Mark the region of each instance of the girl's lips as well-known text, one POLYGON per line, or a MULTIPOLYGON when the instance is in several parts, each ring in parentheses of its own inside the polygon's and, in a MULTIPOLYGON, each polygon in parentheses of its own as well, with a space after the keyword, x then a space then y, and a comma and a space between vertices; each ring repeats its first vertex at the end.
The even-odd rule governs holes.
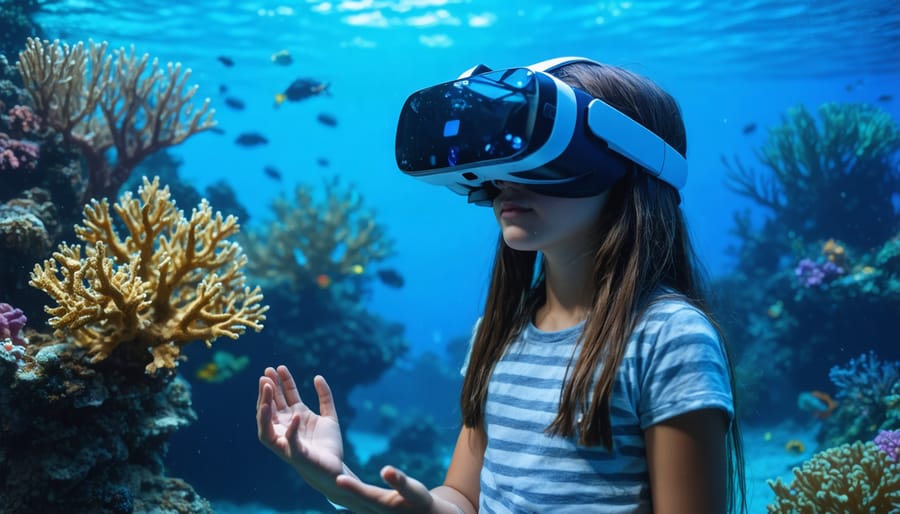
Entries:
POLYGON ((502 218, 513 218, 524 214, 532 210, 521 207, 515 206, 502 207, 500 214, 502 218))

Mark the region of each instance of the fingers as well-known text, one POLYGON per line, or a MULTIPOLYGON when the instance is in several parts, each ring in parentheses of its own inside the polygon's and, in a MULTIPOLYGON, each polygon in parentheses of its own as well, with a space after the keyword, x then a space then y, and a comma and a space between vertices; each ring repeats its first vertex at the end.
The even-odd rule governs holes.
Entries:
POLYGON ((300 414, 295 413, 291 418, 286 431, 285 434, 290 450, 290 455, 296 457, 306 452, 301 444, 297 433, 300 425, 300 414))
POLYGON ((314 385, 318 394, 320 415, 324 417, 328 417, 332 418, 337 422, 338 420, 333 397, 331 390, 325 379, 321 375, 317 375, 314 379, 314 385))
POLYGON ((379 506, 387 507, 392 505, 396 506, 397 499, 392 492, 400 496, 407 507, 416 513, 426 511, 433 501, 427 488, 417 480, 409 478, 405 474, 390 466, 386 466, 382 471, 382 477, 392 489, 387 489, 373 485, 367 484, 352 475, 346 474, 339 475, 336 479, 336 483, 340 488, 369 502, 373 502, 373 506, 379 506))
POLYGON ((274 395, 275 409, 282 410, 288 407, 287 403, 284 396, 282 381, 277 372, 274 368, 268 367, 265 371, 265 376, 269 378, 275 385, 274 390, 274 395))
MULTIPOLYGON (((257 411, 263 402, 263 387, 265 384, 269 384, 274 392, 275 386, 276 388, 276 383, 272 381, 270 377, 264 375, 259 378, 258 387, 258 395, 256 409, 257 407, 257 411)), ((271 398, 266 402, 267 403, 271 402, 271 398)))
POLYGON ((257 412, 258 437, 260 441, 267 445, 271 445, 277 438, 272 421, 272 412, 271 407, 272 403, 273 389, 272 385, 267 383, 263 384, 263 380, 261 378, 260 391, 260 395, 258 403, 257 412))
POLYGON ((398 469, 392 466, 385 466, 381 471, 381 475, 382 479, 408 501, 418 503, 422 501, 422 494, 428 494, 426 489, 419 481, 410 478, 398 469))
POLYGON ((277 372, 281 382, 284 396, 288 406, 293 405, 297 403, 301 403, 301 399, 295 381, 287 367, 283 365, 277 367, 277 372))

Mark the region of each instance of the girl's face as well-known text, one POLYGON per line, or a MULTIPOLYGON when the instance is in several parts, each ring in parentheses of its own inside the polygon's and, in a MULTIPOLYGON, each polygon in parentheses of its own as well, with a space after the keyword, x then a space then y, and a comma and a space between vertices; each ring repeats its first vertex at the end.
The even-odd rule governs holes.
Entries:
POLYGON ((507 245, 516 250, 523 251, 540 251, 544 253, 582 251, 586 244, 596 240, 595 224, 606 201, 607 193, 595 196, 579 198, 565 198, 541 195, 530 191, 520 184, 499 181, 495 186, 501 191, 493 201, 493 210, 507 245))

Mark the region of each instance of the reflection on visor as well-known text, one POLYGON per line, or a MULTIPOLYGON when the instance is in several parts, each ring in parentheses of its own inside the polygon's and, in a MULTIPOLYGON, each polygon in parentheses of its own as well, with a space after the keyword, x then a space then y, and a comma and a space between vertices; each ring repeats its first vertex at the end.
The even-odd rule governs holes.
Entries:
POLYGON ((453 167, 499 159, 515 158, 525 149, 531 136, 538 97, 537 79, 530 70, 520 68, 487 73, 443 84, 417 92, 407 100, 398 125, 398 164, 401 169, 410 173, 453 167))

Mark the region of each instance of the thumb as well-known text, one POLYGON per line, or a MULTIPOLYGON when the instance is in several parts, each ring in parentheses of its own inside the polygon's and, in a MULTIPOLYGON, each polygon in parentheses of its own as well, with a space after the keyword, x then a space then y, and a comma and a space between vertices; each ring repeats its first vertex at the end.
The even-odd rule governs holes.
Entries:
POLYGON ((325 379, 320 375, 314 376, 314 386, 318 395, 320 416, 332 418, 336 422, 338 422, 338 418, 334 403, 333 396, 330 388, 325 379))

